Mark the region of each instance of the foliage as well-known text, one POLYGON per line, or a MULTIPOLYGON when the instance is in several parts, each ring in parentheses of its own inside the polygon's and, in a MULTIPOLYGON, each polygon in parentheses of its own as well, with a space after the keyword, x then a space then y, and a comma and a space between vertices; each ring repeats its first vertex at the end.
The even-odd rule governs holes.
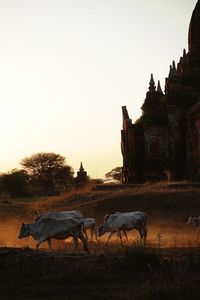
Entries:
POLYGON ((73 180, 73 168, 65 163, 65 158, 59 154, 53 153, 48 153, 42 152, 40 153, 36 153, 29 157, 24 158, 21 162, 21 164, 28 173, 31 179, 31 182, 33 185, 38 187, 42 194, 46 194, 51 195, 55 193, 57 188, 60 189, 60 186, 65 187, 70 184, 73 180))
POLYGON ((1 175, 1 190, 8 192, 12 197, 27 196, 28 192, 28 177, 29 179, 27 172, 24 170, 19 170, 15 169, 8 173, 6 173, 1 175))
POLYGON ((112 179, 117 181, 121 181, 121 177, 122 167, 117 167, 113 169, 109 172, 105 174, 105 176, 108 180, 112 180, 112 179))
POLYGON ((90 181, 95 184, 103 184, 104 180, 103 182, 103 179, 99 178, 94 178, 96 179, 91 179, 90 181))
POLYGON ((120 259, 122 264, 128 268, 132 269, 133 268, 136 270, 143 270, 148 269, 150 264, 152 264, 156 267, 160 266, 160 254, 156 248, 147 247, 143 246, 138 243, 134 243, 130 245, 126 245, 120 248, 119 249, 119 253, 120 259))

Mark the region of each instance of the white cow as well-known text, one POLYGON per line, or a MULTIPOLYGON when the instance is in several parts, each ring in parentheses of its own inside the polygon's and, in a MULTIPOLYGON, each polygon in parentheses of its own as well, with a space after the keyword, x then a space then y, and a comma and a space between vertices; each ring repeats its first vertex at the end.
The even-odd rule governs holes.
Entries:
POLYGON ((87 230, 88 229, 90 230, 91 238, 90 237, 91 241, 92 241, 94 234, 97 241, 98 241, 97 235, 96 224, 96 220, 93 218, 84 218, 83 221, 84 226, 83 227, 83 231, 87 239, 88 239, 87 230))
POLYGON ((37 212, 35 212, 35 216, 33 220, 33 222, 34 222, 38 221, 41 217, 56 218, 72 218, 70 217, 82 220, 83 218, 82 212, 79 210, 73 210, 71 211, 50 211, 44 215, 43 216, 41 215, 37 212))
POLYGON ((31 236, 38 241, 36 245, 36 249, 38 249, 39 245, 44 242, 47 241, 50 249, 52 249, 51 242, 52 238, 60 240, 65 239, 72 235, 74 244, 73 245, 73 252, 75 252, 77 248, 78 244, 78 237, 83 242, 84 248, 89 254, 89 249, 87 243, 87 241, 84 236, 82 232, 83 226, 83 220, 78 220, 74 218, 62 219, 57 219, 42 217, 40 220, 31 224, 26 224, 22 223, 22 224, 18 238, 20 239, 31 236))
MULTIPOLYGON (((121 230, 121 231, 118 232, 117 231, 118 238, 122 239, 120 238, 122 238, 121 233, 121 232, 122 231, 127 241, 128 243, 128 237, 125 230, 121 230)), ((106 223, 110 216, 110 214, 107 214, 105 215, 103 221, 104 219, 104 223, 106 223)), ((120 213, 118 212, 114 213, 116 214, 120 213)))
POLYGON ((110 234, 106 243, 106 245, 114 233, 117 233, 121 240, 122 243, 122 240, 121 231, 125 232, 134 229, 138 230, 138 231, 140 235, 141 242, 143 239, 145 243, 146 239, 147 231, 146 224, 147 220, 147 216, 144 212, 136 211, 137 212, 132 212, 122 213, 118 212, 114 214, 111 214, 105 223, 101 224, 98 230, 98 236, 103 236, 106 232, 110 232, 110 234))
MULTIPOLYGON (((196 227, 200 226, 200 216, 198 217, 189 217, 187 223, 187 224, 195 226, 198 226, 196 227)), ((200 227, 196 234, 196 239, 195 240, 197 241, 200 231, 200 227)))

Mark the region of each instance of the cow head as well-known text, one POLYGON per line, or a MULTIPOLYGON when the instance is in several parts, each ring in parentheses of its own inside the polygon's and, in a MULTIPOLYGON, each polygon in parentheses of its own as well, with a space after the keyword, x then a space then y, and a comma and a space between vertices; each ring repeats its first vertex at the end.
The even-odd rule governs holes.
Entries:
POLYGON ((29 236, 29 231, 28 224, 26 224, 22 223, 20 231, 18 238, 21 239, 29 236))
POLYGON ((194 225, 192 226, 196 226, 200 225, 200 221, 199 218, 195 217, 189 217, 188 222, 187 220, 187 224, 194 225))
POLYGON ((106 226, 105 223, 103 224, 101 224, 98 229, 98 235, 99 237, 105 234, 106 230, 106 226))

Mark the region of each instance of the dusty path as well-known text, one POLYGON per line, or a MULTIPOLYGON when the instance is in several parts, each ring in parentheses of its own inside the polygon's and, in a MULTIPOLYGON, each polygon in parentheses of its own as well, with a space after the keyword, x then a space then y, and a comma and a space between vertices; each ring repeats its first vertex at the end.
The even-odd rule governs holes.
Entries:
MULTIPOLYGON (((153 244, 160 247, 186 247, 190 246, 194 247, 199 246, 200 238, 196 244, 195 240, 195 236, 198 228, 192 226, 186 225, 186 222, 179 221, 171 218, 163 220, 162 221, 158 218, 154 218, 153 223, 150 219, 148 226, 148 243, 153 244)), ((23 218, 6 218, 4 221, 0 222, 0 246, 3 247, 21 247, 19 248, 28 247, 35 248, 35 241, 31 237, 21 240, 18 239, 19 230, 22 222, 31 222, 30 218, 21 219, 23 218)), ((133 230, 134 231, 128 232, 129 242, 133 242, 137 241, 139 237, 137 231, 133 230)), ((71 252, 71 243, 66 243, 53 241, 55 247, 65 248, 68 247, 71 252)), ((107 240, 107 234, 98 240, 103 244, 107 240)), ((118 241, 115 235, 110 241, 115 242, 119 245, 119 239, 118 241)), ((45 242, 42 246, 42 248, 46 248, 45 242)), ((95 246, 95 243, 91 244, 95 246)))

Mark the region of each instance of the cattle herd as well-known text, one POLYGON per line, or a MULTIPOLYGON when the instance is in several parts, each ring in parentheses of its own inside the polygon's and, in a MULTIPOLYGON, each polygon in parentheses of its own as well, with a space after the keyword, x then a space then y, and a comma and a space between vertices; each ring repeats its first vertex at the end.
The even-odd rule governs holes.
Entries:
MULTIPOLYGON (((78 210, 74 210, 72 211, 51 211, 44 215, 40 215, 37 211, 31 224, 26 224, 22 223, 18 238, 20 239, 31 236, 37 241, 36 248, 38 250, 39 245, 46 241, 47 241, 50 250, 51 248, 52 250, 51 239, 55 239, 60 240, 65 239, 71 236, 73 240, 73 253, 76 253, 79 238, 82 242, 85 250, 89 253, 88 238, 87 230, 90 230, 90 239, 92 240, 94 235, 97 240, 106 233, 110 233, 105 245, 107 245, 111 237, 116 233, 122 244, 122 233, 128 241, 127 231, 134 229, 137 230, 139 234, 141 243, 146 243, 147 231, 147 214, 141 211, 129 212, 121 213, 123 212, 117 212, 109 215, 105 215, 103 223, 98 227, 94 218, 84 218, 82 212, 78 210)), ((194 226, 200 226, 200 217, 189 217, 187 224, 190 224, 194 226)), ((196 239, 197 240, 200 230, 197 230, 196 239)))

